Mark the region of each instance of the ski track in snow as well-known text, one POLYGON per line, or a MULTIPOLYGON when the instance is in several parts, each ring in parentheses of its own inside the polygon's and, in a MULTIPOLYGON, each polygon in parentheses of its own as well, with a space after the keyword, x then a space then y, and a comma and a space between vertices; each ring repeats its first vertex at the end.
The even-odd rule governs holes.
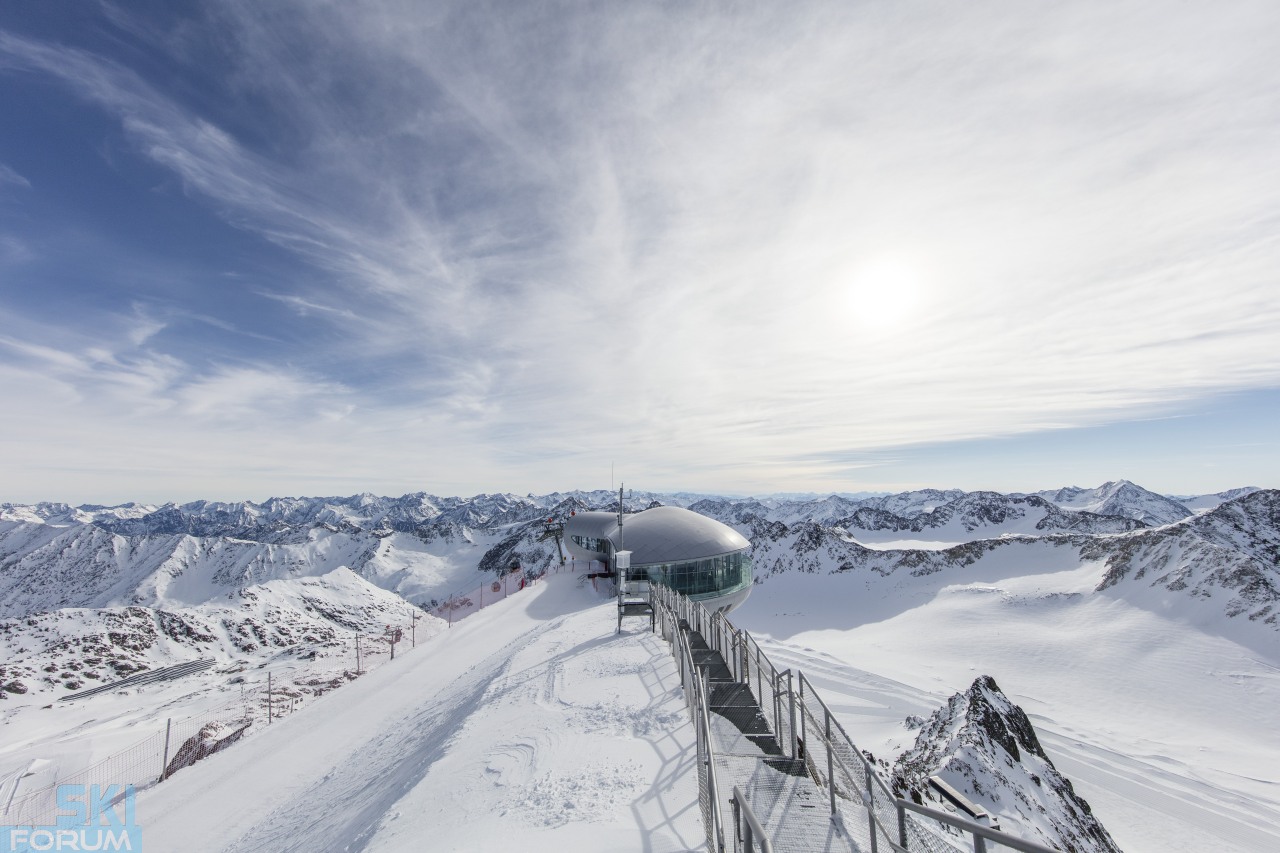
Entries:
MULTIPOLYGON (((1029 714, 1044 748, 1060 772, 1069 777, 1125 852, 1213 850, 1240 853, 1280 850, 1280 797, 1264 803, 1229 787, 1200 778, 1200 771, 1166 756, 1126 754, 1092 740, 1088 735, 1059 725, 1045 715, 1029 714)), ((807 646, 760 637, 761 646, 776 666, 797 668, 819 690, 858 747, 889 760, 914 741, 915 733, 901 724, 908 715, 926 716, 947 700, 950 692, 922 690, 845 663, 835 656, 807 646)), ((1280 783, 1269 782, 1277 791, 1280 796, 1280 783)))
POLYGON ((519 837, 522 850, 644 850, 657 853, 698 849, 702 842, 692 730, 669 652, 660 639, 634 625, 615 636, 614 609, 565 575, 535 587, 530 594, 500 602, 437 637, 404 661, 386 665, 230 751, 213 756, 139 796, 138 817, 149 849, 195 851, 368 851, 501 849, 519 837))
POLYGON ((1032 717, 1042 744, 1059 770, 1073 780, 1078 791, 1086 797, 1125 850, 1178 850, 1207 849, 1244 853, 1267 850, 1280 850, 1280 809, 1197 780, 1192 769, 1177 764, 1170 770, 1153 761, 1140 759, 1054 731, 1049 722, 1032 717), (1143 827, 1141 841, 1134 838, 1135 822, 1143 827), (1164 823, 1150 819, 1154 813, 1164 816, 1164 823), (1125 837, 1135 839, 1126 846, 1125 837))
MULTIPOLYGON (((313 851, 344 838, 343 850, 363 850, 386 811, 420 780, 424 770, 437 760, 471 715, 479 707, 490 684, 511 663, 502 650, 487 657, 415 714, 395 721, 373 741, 360 744, 337 768, 282 804, 228 849, 248 853, 265 849, 284 851, 313 851), (299 825, 299 816, 305 816, 305 825, 299 825)), ((543 631, 528 631, 517 642, 543 631)))

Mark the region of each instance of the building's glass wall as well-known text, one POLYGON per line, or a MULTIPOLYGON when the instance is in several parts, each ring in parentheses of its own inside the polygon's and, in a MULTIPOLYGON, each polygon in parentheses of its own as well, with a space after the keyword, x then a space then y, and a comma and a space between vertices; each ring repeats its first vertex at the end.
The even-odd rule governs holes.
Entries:
POLYGON ((609 554, 612 543, 607 539, 574 535, 570 537, 573 543, 586 550, 602 554, 609 554))
POLYGON ((724 555, 686 562, 653 564, 632 567, 628 575, 631 580, 642 580, 647 578, 650 582, 669 587, 678 592, 693 597, 726 595, 744 588, 752 583, 752 562, 749 554, 745 550, 724 555))

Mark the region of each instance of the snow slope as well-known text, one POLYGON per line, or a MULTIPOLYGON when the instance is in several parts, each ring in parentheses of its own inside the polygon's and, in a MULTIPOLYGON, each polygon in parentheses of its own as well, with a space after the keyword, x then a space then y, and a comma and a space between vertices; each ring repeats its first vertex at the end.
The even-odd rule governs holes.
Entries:
POLYGON ((667 646, 645 629, 616 634, 612 601, 601 602, 572 575, 557 575, 525 594, 498 603, 443 633, 402 662, 391 663, 255 736, 252 741, 211 757, 139 796, 137 808, 145 845, 152 850, 302 851, 360 849, 373 851, 522 849, 531 851, 694 850, 702 843, 692 731, 667 646))
POLYGON ((1096 590, 1106 570, 1101 563, 1080 563, 1069 549, 1050 549, 1031 559, 984 560, 971 566, 919 576, 884 578, 873 575, 788 573, 767 579, 734 616, 736 625, 773 639, 762 644, 780 667, 797 666, 833 695, 833 706, 860 747, 889 760, 911 746, 916 734, 902 724, 908 716, 926 717, 980 675, 990 674, 1030 716, 1049 756, 1093 807, 1098 818, 1126 852, 1211 849, 1242 852, 1280 849, 1280 729, 1274 724, 1280 703, 1280 650, 1269 627, 1237 620, 1230 635, 1194 626, 1177 607, 1151 609, 1096 590))
POLYGON ((1195 512, 1202 512, 1213 509, 1225 502, 1259 491, 1259 487, 1247 486, 1207 495, 1187 496, 1168 496, 1173 500, 1195 512))

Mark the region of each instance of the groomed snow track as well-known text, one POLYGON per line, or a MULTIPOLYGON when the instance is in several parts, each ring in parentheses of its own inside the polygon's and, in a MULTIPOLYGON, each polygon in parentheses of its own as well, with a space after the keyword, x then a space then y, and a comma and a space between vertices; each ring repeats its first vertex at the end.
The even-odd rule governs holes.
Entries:
POLYGON ((688 724, 675 667, 663 643, 649 631, 617 634, 615 609, 572 576, 558 574, 455 625, 403 659, 372 672, 235 747, 184 770, 173 779, 138 796, 137 812, 147 849, 159 851, 419 851, 519 849, 523 851, 685 851, 701 847, 692 727, 688 724))

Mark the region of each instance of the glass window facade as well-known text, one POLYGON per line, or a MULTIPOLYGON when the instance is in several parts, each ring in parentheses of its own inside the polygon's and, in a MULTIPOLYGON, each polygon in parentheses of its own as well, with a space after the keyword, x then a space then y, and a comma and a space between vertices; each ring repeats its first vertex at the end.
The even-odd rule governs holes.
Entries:
POLYGON ((588 537, 577 535, 573 535, 570 540, 580 547, 593 552, 604 554, 610 553, 612 543, 607 539, 588 537))
POLYGON ((652 564, 633 566, 627 576, 633 580, 648 580, 694 598, 726 595, 749 586, 753 578, 753 569, 750 554, 744 550, 723 555, 685 562, 652 564))

